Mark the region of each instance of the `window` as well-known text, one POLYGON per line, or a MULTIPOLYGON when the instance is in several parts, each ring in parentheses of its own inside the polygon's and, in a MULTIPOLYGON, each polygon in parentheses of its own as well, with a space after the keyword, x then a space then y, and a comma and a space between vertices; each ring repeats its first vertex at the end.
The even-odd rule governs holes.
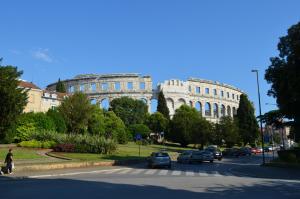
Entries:
POLYGON ((74 86, 69 86, 69 92, 72 93, 74 92, 74 86))
POLYGON ((227 98, 231 97, 230 96, 229 92, 227 92, 227 98))
POLYGON ((93 82, 90 86, 92 91, 96 91, 96 84, 94 83, 93 82))
POLYGON ((101 85, 101 89, 104 90, 108 90, 108 83, 102 83, 101 85))
POLYGON ((200 87, 196 87, 196 93, 199 94, 200 94, 201 91, 200 87))
POLYGON ((132 90, 133 88, 133 82, 128 82, 127 84, 127 88, 128 90, 132 90))
POLYGON ((141 90, 145 90, 145 82, 140 82, 140 88, 141 90))
POLYGON ((232 95, 232 99, 234 99, 235 95, 233 93, 232 95))
POLYGON ((221 91, 221 97, 224 97, 224 91, 221 91))
POLYGON ((189 92, 191 92, 192 91, 192 87, 190 85, 189 87, 189 92))
POLYGON ((239 100, 239 95, 235 96, 237 97, 237 100, 239 100))
POLYGON ((217 90, 216 89, 213 90, 214 92, 215 97, 217 94, 217 90))
POLYGON ((80 91, 84 91, 84 84, 81 84, 80 87, 80 91))
POLYGON ((120 91, 121 89, 120 82, 115 82, 115 90, 120 91))
POLYGON ((209 88, 205 88, 205 93, 208 94, 209 94, 209 88))

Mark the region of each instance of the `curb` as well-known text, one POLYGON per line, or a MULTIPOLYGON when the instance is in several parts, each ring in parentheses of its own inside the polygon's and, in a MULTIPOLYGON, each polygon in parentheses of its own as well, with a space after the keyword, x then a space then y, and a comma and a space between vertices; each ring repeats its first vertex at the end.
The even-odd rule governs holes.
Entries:
POLYGON ((94 162, 77 162, 57 163, 38 164, 32 165, 20 165, 16 168, 15 172, 34 171, 38 171, 53 170, 58 169, 77 168, 81 168, 99 166, 118 166, 123 165, 121 166, 127 165, 141 163, 145 161, 145 159, 131 159, 127 160, 110 161, 94 162))
POLYGON ((300 165, 299 164, 295 164, 281 163, 264 163, 266 164, 262 166, 269 167, 281 168, 296 169, 300 169, 300 165))

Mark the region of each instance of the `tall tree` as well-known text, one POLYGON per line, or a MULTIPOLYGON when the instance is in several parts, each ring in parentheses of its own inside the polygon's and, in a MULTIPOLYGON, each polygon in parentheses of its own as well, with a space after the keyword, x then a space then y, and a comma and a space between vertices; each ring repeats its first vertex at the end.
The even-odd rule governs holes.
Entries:
POLYGON ((145 120, 148 112, 148 108, 146 104, 141 100, 137 100, 127 97, 120 97, 122 98, 117 98, 113 100, 110 104, 111 108, 109 109, 111 110, 119 117, 120 117, 127 127, 133 124, 140 124, 144 123, 145 120))
POLYGON ((290 27, 286 36, 281 37, 277 47, 279 51, 279 56, 270 58, 271 64, 266 71, 265 78, 267 82, 271 84, 271 88, 268 92, 269 95, 275 97, 280 111, 288 118, 294 120, 294 128, 296 133, 295 138, 297 142, 300 141, 300 83, 299 79, 300 75, 300 21, 298 23, 290 27))
POLYGON ((68 132, 77 134, 80 133, 85 133, 87 130, 88 126, 88 122, 91 117, 93 113, 93 108, 87 96, 84 94, 80 92, 76 92, 75 94, 65 99, 64 100, 58 108, 59 111, 62 115, 63 116, 67 126, 68 132))
POLYGON ((216 125, 216 130, 218 135, 222 135, 221 136, 223 142, 224 140, 227 147, 231 147, 239 143, 240 139, 238 129, 237 123, 229 116, 225 116, 221 118, 219 123, 217 124, 216 125))
POLYGON ((65 85, 64 84, 60 79, 59 77, 57 84, 56 85, 56 91, 59 92, 65 93, 66 91, 65 85))
MULTIPOLYGON (((0 122, 0 140, 4 139, 9 129, 14 125, 17 120, 18 116, 23 112, 23 110, 27 103, 27 93, 24 89, 19 87, 19 79, 23 72, 17 70, 17 67, 11 66, 0 66, 0 122)), ((1 63, 2 58, 0 62, 1 63)))
POLYGON ((147 118, 147 124, 150 129, 157 134, 161 132, 165 132, 167 128, 168 124, 168 120, 165 118, 163 114, 159 112, 156 112, 152 114, 147 118))
POLYGON ((236 118, 238 123, 239 133, 244 145, 248 144, 254 144, 259 135, 258 126, 258 125, 254 112, 254 108, 252 104, 246 95, 242 94, 240 97, 239 108, 237 109, 237 113, 236 118))
POLYGON ((158 95, 158 100, 157 111, 163 114, 165 118, 168 118, 166 119, 170 120, 169 109, 168 109, 166 100, 164 96, 163 91, 160 91, 158 95))

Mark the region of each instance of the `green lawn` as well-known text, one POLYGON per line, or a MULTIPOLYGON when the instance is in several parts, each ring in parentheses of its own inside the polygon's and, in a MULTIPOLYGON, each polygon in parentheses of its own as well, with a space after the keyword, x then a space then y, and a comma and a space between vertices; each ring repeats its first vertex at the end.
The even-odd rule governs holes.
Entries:
POLYGON ((162 149, 166 149, 167 152, 172 156, 176 156, 176 155, 178 151, 186 150, 189 148, 184 148, 177 146, 173 146, 151 145, 141 145, 140 156, 139 155, 139 149, 138 145, 132 142, 129 143, 125 145, 118 145, 118 148, 116 152, 112 154, 108 155, 99 154, 77 153, 61 153, 63 152, 57 153, 58 152, 53 153, 53 154, 64 157, 70 158, 74 160, 91 161, 103 160, 104 161, 120 160, 131 159, 136 159, 148 157, 152 152, 161 150, 162 149))
MULTIPOLYGON (((13 156, 14 160, 25 160, 34 159, 38 159, 47 158, 43 156, 37 154, 37 150, 36 149, 32 149, 22 148, 16 147, 18 148, 13 148, 13 156)), ((0 161, 2 161, 4 162, 6 155, 8 152, 8 148, 0 148, 0 161)))

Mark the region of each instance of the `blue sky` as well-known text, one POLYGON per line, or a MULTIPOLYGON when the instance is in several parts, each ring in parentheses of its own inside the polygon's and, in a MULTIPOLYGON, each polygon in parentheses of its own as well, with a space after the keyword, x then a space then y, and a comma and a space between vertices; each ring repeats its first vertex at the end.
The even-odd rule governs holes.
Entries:
POLYGON ((32 81, 42 88, 60 78, 65 79, 84 73, 109 73, 134 72, 152 76, 154 84, 172 78, 186 79, 190 77, 195 77, 218 81, 236 86, 245 91, 257 107, 257 95, 255 74, 250 72, 254 67, 260 71, 260 79, 262 99, 262 111, 264 112, 277 107, 264 103, 275 103, 274 99, 266 95, 269 86, 263 78, 264 72, 270 63, 269 58, 278 54, 277 45, 280 37, 285 35, 288 28, 300 20, 300 1, 294 0, 253 0, 249 1, 231 0, 224 1, 218 0, 122 0, 92 1, 56 0, 40 1, 28 0, 24 1, 10 0, 1 0, 0 24, 1 29, 0 38, 0 57, 4 58, 2 65, 15 65, 24 71, 23 79, 32 81))

